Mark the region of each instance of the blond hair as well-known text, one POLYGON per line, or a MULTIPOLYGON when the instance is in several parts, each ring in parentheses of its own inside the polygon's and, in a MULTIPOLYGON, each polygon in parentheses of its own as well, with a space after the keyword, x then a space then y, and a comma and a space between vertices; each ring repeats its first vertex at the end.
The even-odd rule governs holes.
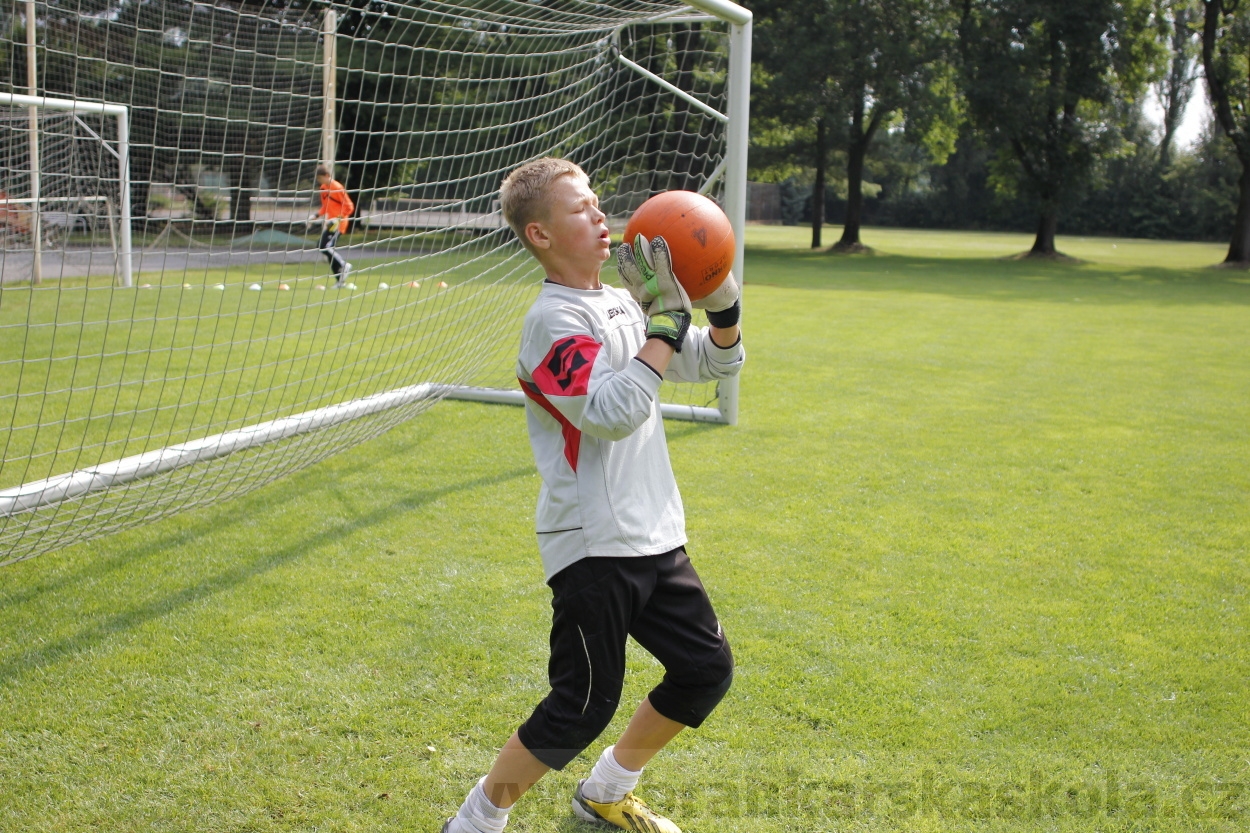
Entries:
POLYGON ((500 185, 500 201, 503 217, 526 248, 537 256, 536 251, 528 239, 525 230, 529 223, 545 219, 549 216, 548 195, 550 186, 562 176, 572 176, 589 185, 589 177, 577 164, 568 160, 551 157, 545 157, 522 165, 510 172, 500 185))

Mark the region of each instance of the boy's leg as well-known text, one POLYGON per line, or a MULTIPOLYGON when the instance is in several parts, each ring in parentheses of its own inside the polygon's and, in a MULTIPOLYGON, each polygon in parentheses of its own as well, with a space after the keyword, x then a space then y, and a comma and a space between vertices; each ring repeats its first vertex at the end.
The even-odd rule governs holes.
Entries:
POLYGON ((680 832, 675 824, 647 807, 632 794, 646 763, 686 726, 698 727, 721 699, 732 681, 733 656, 702 584, 682 548, 654 558, 655 582, 629 633, 667 668, 664 679, 642 702, 616 745, 605 750, 588 779, 579 785, 574 795, 574 811, 582 818, 608 822, 627 829, 649 829, 666 833, 680 832))
POLYGON ((334 227, 328 226, 323 230, 319 244, 319 248, 325 255, 334 275, 340 279, 345 265, 345 260, 335 249, 340 232, 334 227))
POLYGON ((618 802, 633 791, 637 785, 643 769, 656 752, 663 748, 683 729, 684 725, 663 716, 652 707, 648 699, 644 699, 632 717, 627 727, 616 744, 604 750, 589 776, 580 786, 578 796, 602 803, 618 802))
POLYGON ((623 684, 626 641, 637 603, 648 589, 635 586, 628 569, 636 559, 586 558, 571 565, 551 580, 553 612, 549 669, 551 691, 501 750, 489 774, 470 792, 457 816, 449 824, 448 833, 491 833, 502 828, 512 804, 550 769, 562 769, 601 733, 614 716, 623 684))
POLYGON ((665 666, 664 678, 648 695, 647 702, 660 716, 696 729, 720 702, 732 683, 733 659, 731 650, 709 598, 683 547, 657 557, 657 584, 630 630, 630 635, 665 666))
POLYGON ((658 751, 666 746, 686 725, 663 716, 652 706, 648 698, 644 698, 632 717, 627 727, 612 749, 617 762, 627 770, 640 771, 658 751))
POLYGON ((469 793, 455 816, 443 827, 444 833, 502 833, 507 823, 510 810, 518 798, 537 782, 550 768, 533 756, 514 734, 501 750, 489 773, 469 793))
POLYGON ((649 589, 636 567, 640 559, 587 557, 570 565, 551 579, 553 612, 548 672, 552 689, 518 731, 518 739, 535 757, 553 769, 561 769, 597 738, 612 720, 619 703, 625 672, 625 646, 631 624, 649 589))
POLYGON ((551 769, 531 753, 520 740, 518 733, 514 733, 501 750, 483 783, 483 790, 492 804, 499 808, 507 809, 512 807, 518 798, 526 792, 551 769))

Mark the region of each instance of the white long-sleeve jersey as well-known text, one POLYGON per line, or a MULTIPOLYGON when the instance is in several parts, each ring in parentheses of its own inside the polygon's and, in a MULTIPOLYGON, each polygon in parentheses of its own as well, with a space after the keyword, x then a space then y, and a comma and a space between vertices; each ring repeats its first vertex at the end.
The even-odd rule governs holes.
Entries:
MULTIPOLYGON (((629 292, 608 286, 595 290, 574 289, 548 281, 525 317, 517 371, 526 399, 529 437, 542 481, 536 516, 539 547, 547 580, 573 562, 589 556, 638 556, 660 554, 686 544, 684 510, 668 456, 658 394, 662 379, 648 365, 634 358, 645 342, 645 319, 629 292)), ((692 328, 664 374, 669 380, 695 382, 726 378, 738 373, 745 358, 741 344, 722 349, 712 342, 707 328, 692 328)))

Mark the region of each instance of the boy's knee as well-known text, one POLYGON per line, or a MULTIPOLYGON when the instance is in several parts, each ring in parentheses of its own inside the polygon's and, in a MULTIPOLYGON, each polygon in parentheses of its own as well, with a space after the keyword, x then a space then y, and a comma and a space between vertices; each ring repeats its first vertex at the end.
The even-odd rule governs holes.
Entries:
POLYGON ((582 748, 590 745, 610 725, 619 705, 619 695, 614 698, 593 698, 586 705, 584 711, 573 720, 570 733, 577 738, 582 748))
POLYGON ((611 723, 619 704, 619 697, 592 696, 589 700, 575 703, 570 698, 553 694, 543 701, 519 731, 521 741, 540 761, 551 768, 559 770, 594 742, 611 723))
POLYGON ((732 685, 734 664, 729 644, 725 641, 721 649, 706 662, 696 668, 666 674, 663 680, 648 696, 652 706, 662 715, 692 728, 700 726, 722 700, 732 685))

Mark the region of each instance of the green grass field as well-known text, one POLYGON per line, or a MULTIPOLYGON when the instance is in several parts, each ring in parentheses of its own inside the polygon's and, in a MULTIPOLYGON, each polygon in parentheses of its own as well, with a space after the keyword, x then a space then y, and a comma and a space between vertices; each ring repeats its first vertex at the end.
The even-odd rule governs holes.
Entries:
MULTIPOLYGON (((1222 258, 1220 246, 1098 239, 1058 241, 1079 265, 1000 260, 1027 247, 1027 236, 867 230, 878 255, 848 259, 806 250, 806 229, 750 228, 745 303, 748 353, 739 427, 669 423, 669 445, 687 507, 690 548, 736 651, 736 686, 702 730, 686 733, 650 766, 639 792, 692 833, 811 831, 1237 831, 1250 824, 1250 286, 1246 273, 1204 268, 1222 258)), ((538 483, 518 408, 447 402, 380 438, 237 500, 0 570, 0 831, 436 831, 544 691, 548 603, 531 526, 538 483)), ((510 830, 582 833, 567 798, 602 747, 597 745, 518 804, 510 830)), ((631 649, 625 704, 641 699, 660 672, 644 652, 631 649)), ((623 707, 604 744, 629 716, 623 707)))

